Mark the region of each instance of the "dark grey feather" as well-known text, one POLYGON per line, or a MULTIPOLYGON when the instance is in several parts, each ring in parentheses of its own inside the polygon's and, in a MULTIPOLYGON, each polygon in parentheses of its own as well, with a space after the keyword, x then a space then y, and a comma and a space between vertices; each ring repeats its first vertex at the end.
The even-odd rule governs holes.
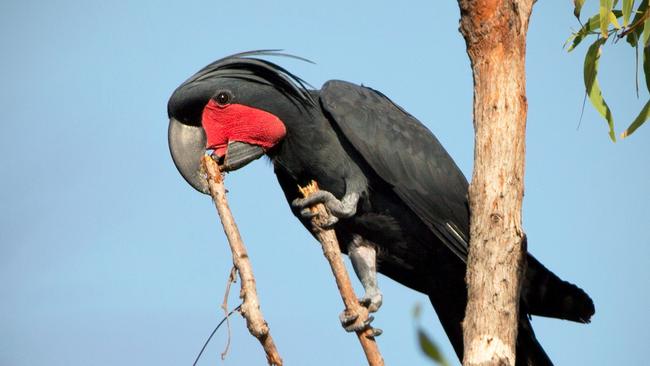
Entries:
POLYGON ((468 253, 469 215, 466 195, 468 183, 449 155, 431 132, 416 119, 382 94, 371 89, 340 81, 328 81, 321 90, 321 100, 324 108, 340 128, 344 135, 380 177, 393 187, 395 192, 451 251, 465 261, 468 253))

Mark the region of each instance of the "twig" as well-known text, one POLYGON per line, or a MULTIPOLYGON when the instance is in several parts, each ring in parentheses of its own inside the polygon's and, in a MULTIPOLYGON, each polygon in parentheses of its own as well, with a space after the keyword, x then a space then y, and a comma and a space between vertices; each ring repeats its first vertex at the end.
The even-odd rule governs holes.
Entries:
POLYGON ((221 173, 215 161, 207 155, 202 157, 202 166, 206 174, 210 192, 219 215, 232 252, 233 263, 238 272, 241 279, 241 285, 240 298, 242 299, 241 312, 246 320, 248 331, 261 342, 266 355, 268 364, 282 366, 282 360, 271 336, 269 327, 262 315, 256 291, 255 279, 245 246, 244 246, 238 229, 226 200, 226 193, 221 173))
POLYGON ((241 304, 240 304, 226 315, 218 324, 215 328, 211 333, 203 345, 195 360, 192 366, 196 366, 207 346, 212 338, 216 333, 223 323, 235 312, 239 311, 241 307, 241 304))
MULTIPOLYGON (((317 215, 312 218, 312 229, 322 245, 323 253, 330 265, 343 301, 345 306, 345 312, 347 316, 353 314, 358 315, 356 322, 362 323, 368 318, 368 312, 366 308, 360 305, 357 298, 341 256, 340 248, 334 230, 328 229, 322 229, 322 224, 326 222, 329 214, 323 204, 318 204, 310 208, 317 215)), ((383 366, 384 362, 374 338, 373 331, 370 327, 366 327, 365 329, 355 332, 360 342, 370 366, 383 366)), ((318 187, 316 181, 312 181, 305 187, 298 187, 301 194, 305 197, 318 191, 318 187)))
POLYGON ((228 336, 226 346, 224 350, 221 354, 221 359, 224 360, 228 352, 231 340, 231 331, 229 319, 228 314, 229 314, 228 309, 228 299, 231 286, 236 280, 236 269, 233 265, 229 274, 223 301, 221 307, 226 315, 227 333, 228 336))

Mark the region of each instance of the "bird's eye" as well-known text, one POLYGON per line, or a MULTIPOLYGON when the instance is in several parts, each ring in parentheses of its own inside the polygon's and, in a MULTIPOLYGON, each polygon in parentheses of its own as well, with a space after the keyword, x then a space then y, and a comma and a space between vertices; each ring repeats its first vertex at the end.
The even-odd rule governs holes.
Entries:
POLYGON ((230 93, 226 92, 221 92, 217 94, 215 98, 214 98, 217 104, 221 106, 225 106, 229 104, 230 103, 232 98, 230 93))

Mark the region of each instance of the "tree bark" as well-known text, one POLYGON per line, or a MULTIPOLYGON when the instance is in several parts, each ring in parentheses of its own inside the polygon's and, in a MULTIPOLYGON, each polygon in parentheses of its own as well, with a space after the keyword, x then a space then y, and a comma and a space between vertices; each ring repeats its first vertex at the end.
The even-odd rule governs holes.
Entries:
POLYGON ((465 39, 473 73, 474 87, 474 101, 473 108, 475 135, 474 169, 469 190, 470 216, 470 247, 466 279, 468 286, 468 302, 463 326, 464 336, 464 365, 514 365, 515 361, 521 279, 525 269, 525 236, 521 222, 521 211, 524 188, 525 134, 527 103, 525 92, 525 58, 526 36, 533 0, 459 0, 461 14, 460 31, 465 39))

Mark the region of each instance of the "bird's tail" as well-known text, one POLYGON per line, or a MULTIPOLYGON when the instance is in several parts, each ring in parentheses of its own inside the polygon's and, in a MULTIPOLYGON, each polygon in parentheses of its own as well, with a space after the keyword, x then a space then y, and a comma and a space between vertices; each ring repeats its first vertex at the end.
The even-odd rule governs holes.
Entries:
POLYGON ((525 315, 520 316, 516 350, 516 366, 552 366, 553 364, 542 347, 537 340, 529 320, 525 315))
POLYGON ((530 314, 574 321, 582 323, 588 323, 595 312, 594 304, 591 298, 580 288, 568 282, 562 280, 544 266, 532 256, 528 255, 528 264, 524 281, 522 288, 522 310, 530 314))
MULTIPOLYGON (((528 255, 527 260, 528 264, 522 288, 516 362, 516 366, 548 366, 553 364, 537 340, 528 317, 529 314, 569 320, 578 322, 587 323, 595 312, 593 301, 583 290, 572 284, 562 280, 551 272, 532 256, 528 255)), ((442 325, 460 360, 463 356, 463 346, 462 325, 467 299, 466 288, 459 278, 457 283, 446 283, 431 287, 437 290, 429 292, 429 297, 437 313, 442 325)))
MULTIPOLYGON (((516 350, 516 366, 552 366, 553 364, 536 338, 529 320, 523 313, 520 318, 516 350)), ((461 324, 463 319, 465 309, 457 306, 450 306, 453 301, 442 301, 434 294, 430 294, 430 299, 445 331, 454 348, 459 360, 463 360, 463 337, 461 324)))

